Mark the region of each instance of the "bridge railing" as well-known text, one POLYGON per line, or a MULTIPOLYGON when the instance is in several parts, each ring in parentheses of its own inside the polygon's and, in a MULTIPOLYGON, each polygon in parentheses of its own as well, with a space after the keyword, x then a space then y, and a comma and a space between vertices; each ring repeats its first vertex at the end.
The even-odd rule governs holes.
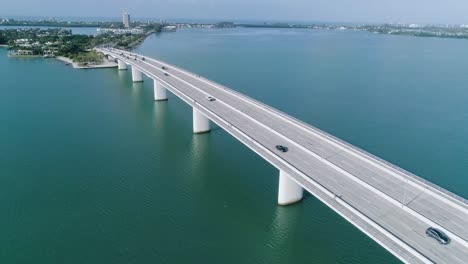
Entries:
MULTIPOLYGON (((409 263, 423 263, 421 260, 404 247, 385 235, 377 229, 368 223, 363 219, 338 201, 337 199, 350 206, 347 202, 336 197, 333 201, 328 199, 328 202, 337 212, 364 232, 388 250, 392 252, 401 259, 409 263)), ((221 118, 207 109, 204 109, 222 121, 229 130, 233 130, 243 136, 247 140, 251 142, 255 145, 263 146, 263 144, 246 134, 239 128, 231 123, 221 118)), ((296 121, 297 122, 302 122, 262 103, 250 98, 245 98, 259 104, 260 105, 296 121)), ((303 124, 317 132, 321 132, 324 136, 328 136, 343 143, 351 148, 355 149, 357 148, 343 141, 317 129, 305 123, 303 124)), ((244 95, 228 88, 223 86, 221 87, 244 98, 244 95)), ((193 101, 193 104, 203 108, 197 101, 193 101)), ((388 230, 376 223, 379 227, 384 229, 391 234, 388 230)), ((128 63, 133 63, 130 59, 128 63)), ((221 85, 216 84, 217 86, 221 85)), ((402 242, 406 245, 406 243, 402 242)))
MULTIPOLYGON (((295 123, 295 124, 312 130, 316 133, 330 140, 335 141, 352 151, 358 152, 360 154, 375 160, 385 165, 391 169, 397 172, 402 176, 406 176, 431 188, 461 203, 465 206, 468 206, 468 200, 437 185, 400 167, 389 162, 379 157, 340 139, 328 133, 289 115, 274 108, 261 102, 229 88, 223 85, 216 83, 197 74, 189 72, 176 66, 158 60, 154 60, 160 63, 168 66, 189 75, 191 75, 204 81, 211 84, 212 86, 220 88, 237 96, 237 97, 250 102, 266 109, 278 115, 295 123)), ((132 52, 124 51, 130 53, 132 52)))
POLYGON ((318 134, 322 135, 330 140, 335 141, 341 144, 348 149, 357 152, 362 155, 369 157, 387 166, 391 169, 395 170, 403 175, 422 183, 434 189, 467 206, 468 206, 468 200, 435 184, 402 168, 387 161, 377 156, 351 144, 336 137, 328 133, 302 121, 261 102, 252 98, 250 98, 243 94, 224 86, 216 83, 210 80, 200 76, 196 76, 199 78, 204 79, 204 81, 208 82, 215 86, 221 87, 222 89, 234 94, 243 99, 251 102, 267 109, 297 124, 305 127, 312 130, 318 134))
MULTIPOLYGON (((372 238, 388 250, 392 252, 401 259, 408 263, 424 263, 421 259, 417 257, 409 251, 412 250, 425 257, 421 252, 417 251, 409 245, 402 241, 401 243, 410 248, 410 250, 406 249, 402 246, 391 239, 385 235, 381 231, 377 231, 372 225, 370 225, 364 220, 361 217, 357 216, 344 206, 337 202, 334 202, 333 205, 338 211, 342 216, 352 223, 362 231, 372 238)), ((379 227, 384 229, 393 235, 391 232, 376 223, 379 227)))

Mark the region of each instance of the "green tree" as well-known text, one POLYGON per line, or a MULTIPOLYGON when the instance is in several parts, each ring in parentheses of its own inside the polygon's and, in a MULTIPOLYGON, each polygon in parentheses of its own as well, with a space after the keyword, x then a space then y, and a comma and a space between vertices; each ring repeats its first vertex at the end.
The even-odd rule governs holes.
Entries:
POLYGON ((59 51, 64 55, 75 55, 79 53, 84 51, 81 47, 81 46, 75 43, 70 43, 65 45, 64 45, 62 49, 59 51))
POLYGON ((1 33, 0 34, 0 45, 4 45, 8 43, 8 40, 6 36, 1 33))

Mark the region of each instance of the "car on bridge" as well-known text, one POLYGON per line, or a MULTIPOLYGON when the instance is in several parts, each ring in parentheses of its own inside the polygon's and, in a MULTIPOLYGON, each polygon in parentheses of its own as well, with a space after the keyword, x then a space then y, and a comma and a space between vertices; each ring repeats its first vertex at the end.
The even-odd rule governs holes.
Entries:
POLYGON ((160 67, 164 70, 167 70, 167 67, 164 66, 160 67))
POLYGON ((426 235, 428 235, 430 237, 435 239, 436 240, 441 244, 445 245, 449 244, 451 240, 450 239, 445 233, 435 228, 431 227, 426 230, 426 235))
POLYGON ((164 73, 165 76, 171 76, 167 73, 164 73))
POLYGON ((287 147, 280 145, 276 145, 276 149, 279 150, 279 151, 284 153, 288 151, 289 149, 287 147))
POLYGON ((216 100, 214 97, 210 96, 206 96, 206 100, 207 100, 211 102, 216 100))

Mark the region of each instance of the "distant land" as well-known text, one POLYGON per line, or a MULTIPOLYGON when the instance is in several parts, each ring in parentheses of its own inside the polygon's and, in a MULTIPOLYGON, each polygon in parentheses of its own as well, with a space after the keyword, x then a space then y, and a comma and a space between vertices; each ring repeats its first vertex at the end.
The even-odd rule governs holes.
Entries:
MULTIPOLYGON (((359 25, 349 24, 327 23, 313 24, 287 23, 283 22, 277 23, 272 22, 266 23, 239 23, 229 22, 207 23, 197 23, 189 22, 185 23, 177 22, 168 23, 167 20, 164 24, 173 28, 230 28, 235 27, 258 28, 297 28, 321 30, 342 30, 365 31, 381 34, 398 35, 403 35, 421 37, 453 38, 458 39, 468 39, 468 25, 430 25, 408 24, 363 24, 359 25)), ((122 28, 122 23, 118 21, 107 21, 103 22, 95 21, 57 21, 53 18, 46 20, 19 20, 4 18, 0 18, 0 26, 44 27, 85 27, 108 28, 122 28)), ((159 23, 151 20, 134 22, 135 26, 147 24, 147 25, 159 23)))
POLYGON ((33 56, 56 57, 74 65, 74 67, 103 67, 103 64, 109 63, 102 55, 94 51, 95 47, 104 46, 130 50, 144 41, 147 36, 154 33, 167 32, 173 32, 183 28, 234 28, 238 27, 249 28, 305 29, 310 30, 366 31, 379 34, 400 35, 419 37, 428 37, 462 39, 468 39, 468 25, 428 25, 406 24, 357 25, 337 24, 306 24, 284 23, 240 23, 228 22, 206 23, 191 23, 169 22, 163 20, 156 22, 149 20, 145 22, 139 21, 133 21, 125 27, 122 22, 116 21, 95 22, 91 21, 58 21, 54 19, 42 20, 18 20, 6 18, 0 18, 0 26, 7 27, 0 31, 0 46, 6 46, 10 50, 9 55, 13 57, 22 56, 33 56), (73 27, 93 27, 97 28, 95 35, 75 35, 69 30, 62 29, 73 27), (49 28, 47 29, 40 29, 36 27, 49 28), (21 27, 21 29, 14 28, 21 27))
POLYGON ((93 68, 112 67, 116 64, 107 60, 102 54, 98 53, 93 49, 96 47, 103 46, 114 47, 122 49, 130 49, 142 43, 146 37, 154 33, 160 33, 165 25, 158 23, 144 23, 133 22, 129 27, 125 28, 121 22, 73 22, 51 21, 19 21, 8 19, 0 19, 0 26, 6 26, 6 28, 0 30, 0 46, 6 46, 9 50, 9 57, 34 57, 57 58, 66 62, 76 68, 93 68), (71 30, 64 29, 64 27, 99 27, 95 35, 84 35, 72 34, 71 30), (15 28, 15 26, 21 26, 21 28, 15 28))

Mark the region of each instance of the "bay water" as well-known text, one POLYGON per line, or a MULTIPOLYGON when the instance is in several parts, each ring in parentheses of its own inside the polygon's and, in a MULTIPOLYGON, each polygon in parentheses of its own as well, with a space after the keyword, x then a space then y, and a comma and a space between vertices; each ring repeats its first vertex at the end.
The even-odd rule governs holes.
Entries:
MULTIPOLYGON (((278 172, 265 161, 222 130, 215 127, 210 134, 192 135, 191 108, 172 94, 167 102, 153 102, 152 82, 132 84, 130 72, 113 69, 75 70, 54 59, 7 58, 7 49, 0 48, 0 263, 400 263, 396 258, 309 194, 302 203, 287 207, 277 206, 278 172)), ((468 52, 467 41, 378 35, 361 32, 261 29, 189 29, 150 36, 136 51, 193 71, 266 103, 368 151, 464 197, 468 197, 468 94, 468 52)))

